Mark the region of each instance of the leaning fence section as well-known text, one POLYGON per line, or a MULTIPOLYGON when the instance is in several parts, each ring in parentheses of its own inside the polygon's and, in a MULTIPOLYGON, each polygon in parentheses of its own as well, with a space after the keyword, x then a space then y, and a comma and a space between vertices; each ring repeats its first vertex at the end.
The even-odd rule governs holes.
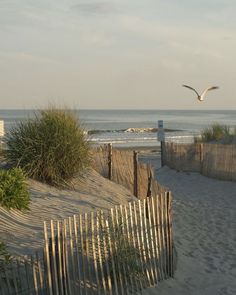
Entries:
POLYGON ((163 163, 171 168, 178 170, 199 172, 200 170, 200 161, 201 147, 200 145, 190 144, 178 144, 171 142, 172 143, 165 142, 163 146, 163 163))
POLYGON ((167 190, 154 180, 154 172, 153 168, 149 165, 143 164, 139 162, 138 157, 138 152, 134 151, 113 149, 111 145, 104 145, 94 150, 93 156, 94 162, 94 167, 100 174, 121 185, 125 187, 133 193, 137 197, 140 199, 143 199, 151 195, 156 195, 167 190), (147 192, 151 190, 152 193, 148 194, 147 192))
POLYGON ((203 175, 219 179, 236 181, 236 145, 211 144, 204 144, 203 153, 202 168, 201 170, 203 175))
POLYGON ((172 168, 177 170, 197 172, 201 173, 206 176, 224 180, 231 180, 236 181, 236 145, 210 144, 203 143, 191 144, 181 144, 171 143, 165 142, 164 147, 163 155, 164 159, 163 160, 164 164, 172 168))
POLYGON ((108 211, 100 211, 76 215, 61 222, 53 221, 45 224, 45 251, 48 287, 48 294, 116 294, 139 294, 144 289, 150 286, 155 286, 160 281, 173 276, 173 251, 171 209, 171 196, 169 192, 156 197, 151 197, 141 201, 132 202, 127 205, 120 205, 108 211))
POLYGON ((43 253, 21 259, 16 259, 4 264, 0 263, 0 294, 7 295, 21 294, 44 295, 59 295, 116 294, 139 294, 147 287, 157 285, 161 281, 173 276, 174 270, 174 261, 172 227, 172 199, 170 191, 157 196, 131 202, 126 205, 120 205, 108 210, 75 215, 61 221, 44 222, 44 249, 43 253))

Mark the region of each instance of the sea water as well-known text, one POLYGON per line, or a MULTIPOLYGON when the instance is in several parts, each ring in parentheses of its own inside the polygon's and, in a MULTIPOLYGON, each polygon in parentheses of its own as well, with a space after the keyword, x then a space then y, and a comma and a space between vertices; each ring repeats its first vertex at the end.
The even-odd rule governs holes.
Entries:
MULTIPOLYGON (((165 131, 165 139, 168 141, 183 142, 192 142, 195 136, 199 136, 201 130, 214 123, 218 123, 233 127, 236 126, 236 110, 215 110, 211 111, 183 110, 80 110, 75 111, 82 125, 89 140, 96 144, 111 143, 116 146, 153 146, 158 145, 156 128, 158 120, 163 120, 165 131)), ((0 110, 0 120, 4 120, 5 130, 7 133, 14 124, 34 117, 35 110, 0 110)))

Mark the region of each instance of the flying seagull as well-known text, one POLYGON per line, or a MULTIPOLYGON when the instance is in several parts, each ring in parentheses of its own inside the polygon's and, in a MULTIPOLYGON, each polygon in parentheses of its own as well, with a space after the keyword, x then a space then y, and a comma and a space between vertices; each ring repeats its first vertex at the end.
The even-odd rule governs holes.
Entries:
POLYGON ((216 86, 212 86, 207 88, 203 91, 201 95, 199 95, 199 93, 193 88, 187 85, 181 85, 184 87, 188 88, 192 90, 197 94, 197 98, 199 101, 203 101, 205 96, 207 92, 211 90, 217 89, 220 87, 216 86))

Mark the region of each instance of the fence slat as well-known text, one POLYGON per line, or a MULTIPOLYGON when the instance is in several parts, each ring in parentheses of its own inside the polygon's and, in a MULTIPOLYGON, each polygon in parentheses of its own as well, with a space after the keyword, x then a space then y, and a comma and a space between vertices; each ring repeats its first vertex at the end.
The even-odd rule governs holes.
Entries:
MULTIPOLYGON (((88 273, 88 282, 91 283, 92 281, 91 276, 91 272, 89 258, 90 256, 89 251, 89 247, 88 230, 88 215, 86 212, 84 215, 84 220, 85 224, 84 222, 85 232, 84 231, 85 235, 85 247, 86 261, 88 273)), ((89 286, 89 288, 92 288, 92 286, 89 286)))
MULTIPOLYGON (((130 222, 131 234, 132 240, 132 244, 135 250, 135 253, 136 265, 139 265, 140 263, 140 261, 138 259, 136 249, 137 251, 137 246, 138 246, 135 239, 134 224, 133 216, 132 211, 132 204, 130 201, 129 206, 130 222)), ((141 290, 143 289, 143 285, 142 280, 137 277, 138 278, 135 278, 136 285, 137 287, 137 291, 141 290), (137 286, 139 285, 140 287, 137 286)), ((143 273, 143 270, 142 271, 143 273)))
POLYGON ((174 267, 173 263, 174 259, 173 245, 173 241, 172 224, 172 199, 171 192, 168 192, 168 223, 169 237, 169 241, 170 245, 169 248, 170 266, 170 276, 173 277, 174 273, 174 267))
POLYGON ((160 201, 159 213, 160 219, 160 226, 161 240, 162 246, 163 258, 163 262, 164 276, 166 280, 167 278, 167 268, 166 251, 166 240, 164 228, 164 215, 166 208, 165 210, 165 205, 164 198, 165 194, 161 194, 159 199, 160 201))
POLYGON ((84 290, 86 295, 88 294, 87 286, 87 282, 85 266, 85 258, 84 245, 84 241, 83 224, 83 216, 81 213, 79 216, 80 235, 81 248, 82 262, 82 266, 83 280, 84 290))
POLYGON ((3 264, 3 271, 5 275, 5 279, 7 287, 9 294, 11 294, 11 286, 9 277, 8 272, 6 265, 7 264, 3 264))
POLYGON ((53 294, 55 291, 55 295, 57 295, 59 294, 58 285, 57 267, 55 245, 54 225, 54 224, 53 220, 50 221, 51 237, 51 257, 52 255, 51 264, 52 271, 53 285, 54 289, 53 294))
POLYGON ((59 281, 58 284, 59 294, 64 295, 64 286, 63 281, 64 283, 63 273, 63 269, 62 246, 63 241, 62 240, 62 231, 59 220, 58 222, 57 220, 56 226, 57 230, 56 229, 57 235, 57 260, 58 258, 57 265, 57 272, 59 281))
MULTIPOLYGON (((14 264, 11 271, 13 279, 13 283, 15 291, 15 294, 18 295, 19 293, 17 281, 17 277, 15 265, 14 264)), ((30 289, 29 290, 30 292, 30 289)))
POLYGON ((112 153, 112 145, 110 142, 108 145, 108 177, 111 181, 112 177, 112 168, 113 164, 112 153))
MULTIPOLYGON (((121 212, 119 216, 119 210, 118 206, 115 206, 115 217, 117 229, 119 231, 121 231, 122 226, 123 226, 121 218, 121 212)), ((128 286, 128 282, 127 278, 126 273, 125 265, 123 261, 121 261, 121 268, 123 271, 122 279, 124 283, 124 290, 127 295, 128 286)), ((120 233, 119 234, 120 236, 120 233)))
MULTIPOLYGON (((122 295, 124 295, 124 289, 122 276, 121 267, 119 259, 118 260, 117 265, 118 271, 118 275, 120 286, 120 290, 122 295)), ((115 222, 114 211, 114 210, 112 207, 110 211, 111 217, 112 226, 112 230, 114 233, 117 229, 115 222)), ((118 252, 117 243, 116 239, 114 242, 114 244, 116 253, 118 252)))
POLYGON ((72 288, 75 295, 77 291, 75 283, 76 282, 75 267, 74 250, 73 242, 72 231, 72 218, 70 217, 68 218, 69 228, 69 233, 70 249, 70 253, 71 261, 70 259, 72 266, 72 272, 73 284, 73 288, 72 288))
POLYGON ((95 213, 91 212, 91 231, 92 239, 91 237, 92 247, 92 252, 94 267, 95 276, 96 280, 97 288, 98 295, 100 295, 101 294, 100 285, 99 277, 98 272, 98 267, 96 253, 95 235, 95 233, 94 218, 94 214, 95 213))
POLYGON ((74 215, 73 218, 74 229, 75 239, 76 250, 75 252, 76 260, 76 264, 78 280, 79 284, 78 285, 78 293, 81 294, 82 294, 81 287, 81 280, 82 278, 80 266, 80 253, 79 248, 78 231, 78 227, 76 215, 74 215))
MULTIPOLYGON (((131 288, 131 292, 132 294, 133 282, 131 274, 131 270, 130 267, 128 263, 124 263, 124 272, 126 273, 127 279, 127 291, 129 291, 129 285, 131 288)), ((125 221, 123 209, 124 206, 122 205, 119 206, 120 211, 121 223, 121 229, 123 237, 124 243, 127 243, 127 236, 125 230, 125 221)), ((124 249, 126 253, 125 253, 127 257, 130 254, 128 253, 127 252, 127 246, 129 245, 125 245, 124 249)))
POLYGON ((143 252, 141 242, 142 244, 141 237, 142 233, 140 231, 140 223, 138 223, 138 221, 136 205, 137 202, 133 202, 134 214, 134 223, 136 231, 136 235, 138 246, 139 251, 140 255, 140 262, 143 274, 146 274, 145 277, 144 283, 142 284, 144 288, 148 286, 149 286, 148 274, 145 270, 145 268, 143 256, 143 252))
POLYGON ((149 287, 150 286, 152 285, 151 278, 149 270, 146 266, 147 266, 147 256, 145 247, 144 236, 143 219, 143 215, 142 211, 141 202, 142 201, 138 200, 139 212, 139 219, 141 234, 141 241, 142 253, 144 261, 145 269, 146 267, 146 272, 148 280, 149 287))
POLYGON ((67 240, 67 232, 66 219, 64 219, 63 222, 63 227, 62 225, 63 233, 63 255, 64 273, 64 282, 65 286, 66 294, 71 295, 71 291, 69 277, 68 257, 67 240))
POLYGON ((98 252, 99 260, 100 269, 101 273, 101 276, 103 288, 105 295, 107 294, 107 290, 105 278, 104 273, 102 257, 101 248, 101 240, 100 235, 102 231, 101 232, 100 215, 97 211, 96 219, 97 233, 98 252))
POLYGON ((40 292, 38 293, 42 295, 43 293, 44 284, 43 283, 43 278, 46 278, 44 277, 46 276, 43 277, 42 268, 38 253, 37 251, 36 254, 36 263, 38 271, 39 283, 39 290, 40 292))
POLYGON ((167 191, 164 195, 164 230, 165 234, 166 250, 166 264, 167 274, 169 277, 170 273, 170 266, 169 255, 170 251, 169 246, 170 246, 169 239, 168 220, 168 194, 167 191))
POLYGON ((142 201, 143 205, 143 211, 144 227, 144 231, 145 239, 147 247, 146 250, 147 264, 151 265, 150 266, 150 272, 153 286, 154 284, 155 286, 155 278, 154 274, 152 261, 151 256, 151 249, 149 241, 150 241, 150 229, 148 229, 147 224, 147 218, 146 214, 147 210, 147 199, 145 199, 142 201))
POLYGON ((36 264, 33 258, 33 256, 31 256, 31 264, 33 272, 33 277, 34 287, 35 295, 38 295, 39 294, 38 285, 37 275, 36 268, 36 264))
POLYGON ((153 229, 155 244, 155 254, 157 258, 158 262, 157 261, 158 269, 159 281, 163 279, 162 267, 161 262, 160 240, 158 238, 158 234, 159 228, 157 228, 157 208, 158 204, 155 208, 155 202, 157 202, 157 198, 152 197, 150 198, 151 204, 150 203, 152 215, 153 225, 153 229))
POLYGON ((104 214, 102 210, 100 211, 101 225, 103 233, 103 243, 104 255, 106 271, 108 287, 109 294, 112 295, 112 291, 111 276, 110 267, 108 261, 108 253, 107 240, 107 236, 106 234, 107 230, 105 224, 104 218, 104 214))
MULTIPOLYGON (((125 218, 126 230, 127 234, 128 242, 131 247, 132 243, 130 230, 129 221, 129 220, 131 217, 130 215, 128 218, 128 214, 127 207, 125 204, 124 208, 125 218)), ((135 291, 138 291, 138 287, 137 282, 132 272, 131 281, 131 285, 132 289, 134 292, 135 294, 135 291)), ((134 250, 135 251, 136 251, 135 247, 134 250)))
POLYGON ((48 236, 47 229, 47 225, 45 220, 44 223, 44 232, 45 248, 45 252, 47 268, 47 278, 48 286, 47 284, 48 291, 50 295, 53 295, 52 285, 51 268, 50 262, 49 247, 48 236))
POLYGON ((115 265, 113 253, 112 245, 111 241, 110 230, 108 220, 106 220, 106 224, 105 222, 108 237, 108 241, 109 253, 111 261, 112 269, 113 271, 112 272, 114 281, 115 293, 117 295, 119 295, 117 283, 117 282, 116 265, 115 265))
POLYGON ((135 197, 136 196, 138 199, 138 154, 135 150, 133 153, 133 170, 134 176, 133 174, 134 182, 133 181, 134 185, 133 191, 135 197))
POLYGON ((161 203, 162 205, 161 199, 161 195, 159 195, 157 199, 156 197, 156 210, 155 214, 156 218, 157 225, 156 223, 158 241, 159 249, 160 269, 161 267, 162 280, 166 279, 165 278, 164 263, 164 252, 163 247, 162 232, 161 215, 161 209, 162 211, 161 203))
POLYGON ((152 255, 151 261, 153 262, 153 266, 155 275, 155 281, 156 285, 159 279, 159 276, 157 264, 157 259, 155 249, 154 229, 153 224, 153 217, 150 208, 151 198, 147 198, 146 202, 147 208, 147 212, 149 224, 150 236, 150 243, 152 251, 151 252, 151 257, 152 255))

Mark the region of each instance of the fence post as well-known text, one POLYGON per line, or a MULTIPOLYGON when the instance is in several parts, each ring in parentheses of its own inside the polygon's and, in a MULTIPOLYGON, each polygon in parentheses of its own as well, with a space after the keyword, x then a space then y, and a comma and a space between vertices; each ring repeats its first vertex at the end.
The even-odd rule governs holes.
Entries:
POLYGON ((108 146, 108 177, 110 181, 112 178, 112 143, 109 143, 108 146))
POLYGON ((200 173, 202 173, 203 167, 203 143, 200 143, 200 147, 199 145, 200 149, 200 152, 199 150, 200 156, 200 173))
POLYGON ((151 169, 150 165, 147 166, 148 180, 148 184, 147 193, 147 197, 151 197, 152 195, 152 188, 151 190, 152 182, 152 167, 151 169))
POLYGON ((134 188, 133 186, 134 196, 136 196, 138 199, 138 153, 137 151, 133 151, 133 171, 134 175, 133 173, 134 179, 134 188))
POLYGON ((164 141, 161 141, 161 167, 165 166, 164 165, 164 143, 165 145, 164 141))

